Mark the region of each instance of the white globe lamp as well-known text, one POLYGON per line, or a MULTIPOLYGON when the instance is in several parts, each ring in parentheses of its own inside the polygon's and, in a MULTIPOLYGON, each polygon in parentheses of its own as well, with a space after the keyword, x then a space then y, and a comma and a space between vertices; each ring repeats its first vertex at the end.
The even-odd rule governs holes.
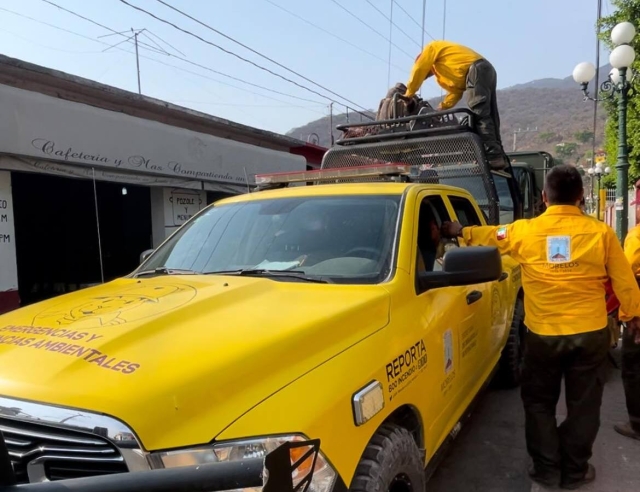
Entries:
POLYGON ((620 45, 615 48, 611 53, 609 59, 612 66, 617 69, 627 68, 631 66, 635 59, 635 52, 633 48, 629 45, 620 45))
POLYGON ((636 32, 635 28, 633 24, 629 22, 623 22, 618 24, 612 29, 611 36, 611 40, 616 46, 630 43, 635 36, 636 32))
POLYGON ((587 84, 595 77, 596 71, 594 64, 587 62, 582 62, 575 67, 573 71, 573 77, 575 81, 580 84, 587 84))
POLYGON ((620 83, 621 79, 620 73, 618 69, 617 68, 613 68, 610 73, 610 78, 613 83, 617 85, 618 84, 620 83))

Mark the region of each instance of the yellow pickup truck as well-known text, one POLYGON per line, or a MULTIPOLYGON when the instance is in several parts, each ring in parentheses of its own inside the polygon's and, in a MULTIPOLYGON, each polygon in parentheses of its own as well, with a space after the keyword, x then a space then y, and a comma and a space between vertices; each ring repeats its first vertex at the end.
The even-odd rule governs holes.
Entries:
POLYGON ((363 491, 421 491, 442 447, 455 437, 474 400, 498 368, 501 383, 518 385, 524 327, 519 265, 493 248, 468 247, 460 240, 443 240, 438 231, 443 221, 458 220, 465 224, 485 225, 487 214, 467 190, 421 179, 414 165, 389 163, 347 168, 328 165, 324 170, 258 177, 259 184, 274 188, 219 201, 206 208, 162 244, 128 277, 0 315, 0 425, 18 480, 24 483, 219 462, 230 462, 263 456, 285 441, 321 439, 310 492, 363 491), (315 186, 287 186, 313 181, 315 186))

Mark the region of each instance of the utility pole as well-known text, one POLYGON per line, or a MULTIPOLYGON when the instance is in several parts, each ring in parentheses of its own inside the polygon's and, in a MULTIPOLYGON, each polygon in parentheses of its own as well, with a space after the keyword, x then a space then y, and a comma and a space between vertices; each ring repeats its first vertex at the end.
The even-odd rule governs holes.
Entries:
POLYGON ((132 28, 132 32, 134 32, 135 49, 136 59, 137 74, 138 90, 139 94, 141 94, 140 70, 139 59, 138 42, 138 38, 139 32, 135 31, 132 28))
MULTIPOLYGON (((421 53, 423 49, 424 51, 425 41, 425 29, 426 9, 426 0, 423 0, 422 17, 422 23, 421 30, 422 28, 421 39, 421 44, 420 51, 421 53)), ((420 88, 420 92, 419 93, 422 98, 422 87, 423 83, 420 88)))
POLYGON ((394 0, 390 0, 390 19, 389 30, 390 34, 389 35, 389 48, 388 71, 388 78, 387 89, 390 85, 391 69, 392 49, 392 45, 393 23, 393 8, 394 0))
POLYGON ((136 68, 138 91, 141 95, 141 76, 139 56, 139 46, 147 50, 167 56, 172 56, 159 42, 165 45, 184 56, 183 53, 145 28, 141 29, 134 29, 132 28, 128 31, 116 32, 98 37, 103 38, 114 36, 121 36, 126 38, 115 44, 110 46, 102 51, 104 52, 117 47, 125 43, 131 42, 135 45, 136 68), (140 41, 139 36, 144 37, 147 41, 140 41))
POLYGON ((513 152, 515 152, 517 148, 517 135, 520 133, 529 133, 538 132, 538 131, 537 127, 531 130, 528 126, 525 131, 519 128, 517 129, 519 130, 514 130, 513 135, 513 152))
POLYGON ((333 103, 332 101, 329 105, 329 113, 330 111, 329 120, 329 127, 330 145, 332 148, 334 144, 333 129, 333 103))

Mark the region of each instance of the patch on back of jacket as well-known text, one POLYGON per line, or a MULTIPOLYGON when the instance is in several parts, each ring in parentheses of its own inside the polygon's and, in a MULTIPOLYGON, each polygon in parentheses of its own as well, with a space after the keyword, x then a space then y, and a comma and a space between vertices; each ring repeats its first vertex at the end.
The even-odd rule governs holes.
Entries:
POLYGON ((500 227, 499 229, 498 227, 496 234, 497 240, 503 240, 507 238, 507 228, 505 227, 500 227))
POLYGON ((547 236, 547 261, 550 263, 563 263, 571 261, 571 236, 547 236))

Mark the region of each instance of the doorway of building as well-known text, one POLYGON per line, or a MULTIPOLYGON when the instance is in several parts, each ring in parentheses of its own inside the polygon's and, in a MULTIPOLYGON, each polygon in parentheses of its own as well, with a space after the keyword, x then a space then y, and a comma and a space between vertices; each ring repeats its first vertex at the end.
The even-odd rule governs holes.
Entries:
POLYGON ((140 253, 151 246, 151 213, 150 190, 144 187, 97 181, 96 186, 102 257, 101 265, 93 181, 46 175, 13 172, 12 176, 18 281, 22 306, 102 282, 102 278, 106 282, 129 273, 137 267, 140 253))

